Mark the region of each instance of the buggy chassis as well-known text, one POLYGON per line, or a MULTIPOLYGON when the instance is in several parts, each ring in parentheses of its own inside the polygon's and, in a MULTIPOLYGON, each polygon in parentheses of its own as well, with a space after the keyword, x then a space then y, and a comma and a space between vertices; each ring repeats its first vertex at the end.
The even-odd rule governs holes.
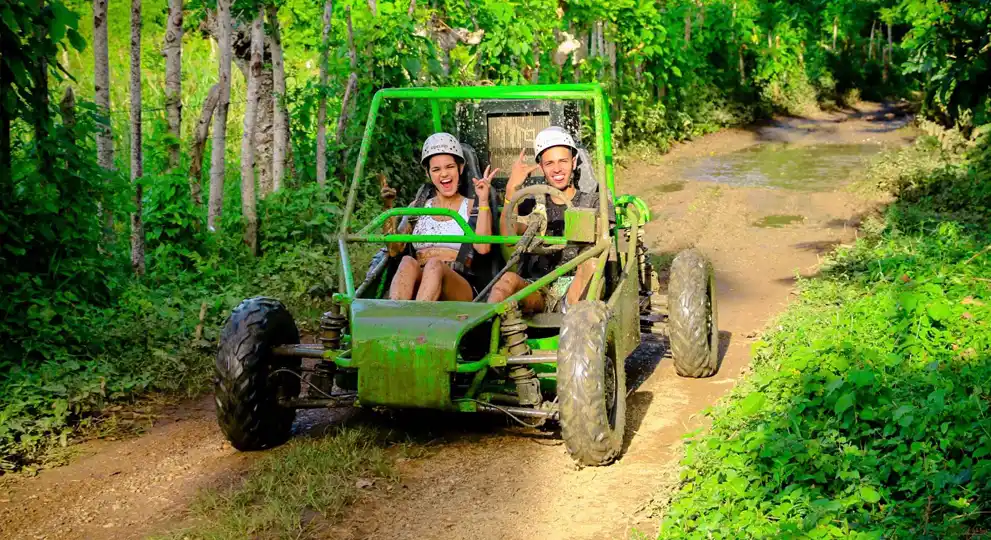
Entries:
MULTIPOLYGON (((616 197, 608 106, 602 89, 597 83, 498 87, 380 89, 372 100, 337 239, 340 256, 339 292, 333 294, 331 310, 321 319, 319 343, 301 344, 293 318, 279 301, 265 298, 248 299, 237 307, 223 330, 217 361, 217 413, 222 430, 235 447, 247 451, 281 444, 290 436, 295 409, 349 406, 433 409, 504 414, 530 426, 558 420, 568 450, 581 465, 605 465, 620 455, 625 425, 625 358, 639 345, 641 332, 665 317, 656 315, 655 275, 643 242, 643 226, 651 217, 646 203, 630 195, 616 197), (384 100, 429 100, 434 131, 442 131, 440 100, 491 100, 580 100, 592 103, 595 137, 595 188, 599 201, 598 210, 568 208, 563 236, 537 236, 543 217, 531 214, 527 233, 519 236, 478 235, 460 215, 447 209, 409 207, 388 209, 356 231, 350 227, 380 108, 384 100), (371 268, 362 283, 356 283, 349 253, 349 243, 407 243, 415 241, 504 245, 515 249, 488 287, 524 253, 578 247, 578 255, 500 303, 485 303, 485 290, 472 302, 389 301, 381 298, 390 278, 390 260, 385 258, 371 268), (565 313, 522 314, 518 302, 592 259, 596 271, 581 301, 565 313), (382 234, 376 231, 391 217, 448 216, 460 226, 464 235, 382 234), (303 368, 302 358, 317 359, 315 366, 303 368), (616 208, 615 224, 610 224, 608 208, 616 208)), ((696 370, 682 375, 703 376, 715 372, 716 330, 711 266, 693 249, 678 256, 672 268, 672 289, 685 290, 674 301, 672 328, 683 327, 681 352, 672 338, 675 361, 696 370)), ((502 210, 515 215, 516 205, 539 190, 524 187, 502 210)), ((493 203, 493 219, 498 220, 497 204, 493 203)))

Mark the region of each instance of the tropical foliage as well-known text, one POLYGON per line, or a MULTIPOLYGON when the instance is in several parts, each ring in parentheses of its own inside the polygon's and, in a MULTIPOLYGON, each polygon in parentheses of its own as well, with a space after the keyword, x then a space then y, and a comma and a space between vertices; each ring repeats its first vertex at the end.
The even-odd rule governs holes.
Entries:
MULTIPOLYGON (((756 0, 670 0, 665 2, 513 0, 354 1, 334 2, 328 39, 323 41, 322 6, 298 0, 274 1, 276 20, 265 22, 268 35, 280 23, 288 89, 275 99, 289 111, 290 160, 283 190, 259 197, 261 257, 252 257, 241 242, 241 195, 236 176, 245 94, 244 74, 235 68, 227 136, 227 176, 219 233, 206 230, 206 209, 189 196, 190 171, 196 116, 218 76, 213 0, 191 0, 185 5, 179 167, 170 166, 167 149, 177 141, 165 126, 165 61, 160 53, 168 10, 166 0, 145 0, 141 59, 144 139, 143 212, 147 246, 147 274, 133 277, 128 262, 129 213, 135 210, 129 163, 128 50, 129 14, 126 3, 111 1, 107 21, 110 39, 110 111, 101 111, 92 105, 94 82, 92 3, 79 0, 42 0, 0 4, 0 285, 0 341, 0 467, 12 468, 28 463, 54 444, 65 444, 79 424, 111 402, 153 391, 196 391, 204 386, 218 324, 237 300, 260 292, 280 296, 305 317, 319 313, 336 278, 332 243, 346 178, 372 93, 381 87, 441 84, 513 84, 599 81, 609 90, 617 146, 664 150, 672 142, 779 112, 798 113, 811 107, 841 104, 859 95, 875 98, 905 96, 922 90, 925 109, 942 122, 979 126, 988 115, 988 7, 981 1, 954 3, 929 0, 847 0, 804 2, 756 0), (329 181, 317 186, 315 137, 321 98, 327 100, 329 181), (107 125, 114 135, 114 169, 98 167, 93 134, 107 125), (350 74, 358 76, 355 98, 342 107, 350 74), (322 53, 329 53, 327 85, 318 75, 322 53), (76 106, 57 106, 68 89, 74 90, 76 106)), ((406 198, 421 180, 411 157, 428 129, 423 109, 405 104, 384 112, 369 174, 384 172, 406 198)), ((235 30, 247 28, 259 5, 252 0, 238 0, 233 7, 235 30)), ((243 63, 244 42, 235 44, 235 64, 243 63)))

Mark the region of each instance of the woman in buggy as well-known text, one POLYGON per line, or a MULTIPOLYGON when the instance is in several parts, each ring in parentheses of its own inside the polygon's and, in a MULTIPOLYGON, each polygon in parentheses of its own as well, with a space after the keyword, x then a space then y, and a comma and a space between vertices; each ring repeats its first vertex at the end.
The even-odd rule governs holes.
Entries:
MULTIPOLYGON (((478 211, 474 231, 480 235, 491 235, 493 229, 492 214, 489 202, 490 181, 498 171, 486 169, 481 179, 472 178, 476 199, 465 197, 466 187, 461 177, 465 164, 465 157, 460 142, 450 133, 438 132, 427 138, 422 148, 421 163, 434 190, 434 196, 425 201, 424 207, 449 209, 458 213, 468 223, 473 210, 478 211), (481 201, 476 210, 474 205, 476 200, 481 201)), ((467 267, 457 264, 462 245, 457 243, 431 242, 413 242, 413 254, 402 258, 390 285, 389 299, 396 300, 434 301, 438 300, 471 301, 477 293, 467 267)), ((411 228, 409 218, 405 218, 397 225, 400 234, 428 235, 464 235, 463 230, 453 218, 442 216, 420 216, 411 228)), ((381 196, 387 208, 392 208, 397 192, 383 182, 381 196)), ((394 243, 387 246, 390 258, 399 255, 407 248, 404 243, 394 243)), ((491 248, 490 244, 474 244, 470 247, 478 254, 488 254, 491 248)), ((397 231, 396 216, 385 223, 384 232, 390 234, 397 231)))

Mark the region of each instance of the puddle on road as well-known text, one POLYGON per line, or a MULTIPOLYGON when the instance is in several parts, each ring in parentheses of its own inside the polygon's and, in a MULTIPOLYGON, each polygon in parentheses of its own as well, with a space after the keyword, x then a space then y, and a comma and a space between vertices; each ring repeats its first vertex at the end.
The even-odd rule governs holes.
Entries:
POLYGON ((686 179, 716 182, 732 185, 752 187, 756 186, 811 191, 824 191, 832 189, 849 178, 854 171, 864 167, 868 158, 882 151, 885 146, 878 144, 826 144, 795 146, 778 143, 763 143, 736 152, 703 158, 683 170, 681 175, 686 179))
POLYGON ((785 226, 794 223, 799 223, 804 221, 804 216, 798 215, 790 215, 778 214, 776 215, 768 215, 752 223, 752 226, 764 228, 776 228, 785 226))
POLYGON ((666 193, 681 191, 685 188, 685 182, 669 182, 660 184, 653 188, 655 192, 666 193))

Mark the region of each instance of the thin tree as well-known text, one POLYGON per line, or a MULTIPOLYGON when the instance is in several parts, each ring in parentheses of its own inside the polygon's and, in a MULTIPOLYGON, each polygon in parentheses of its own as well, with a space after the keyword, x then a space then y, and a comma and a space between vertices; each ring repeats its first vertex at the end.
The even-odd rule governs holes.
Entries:
POLYGON ((269 5, 267 9, 268 20, 271 28, 271 52, 273 75, 273 97, 272 102, 274 122, 273 169, 273 179, 272 190, 277 192, 281 189, 285 174, 288 140, 288 116, 285 107, 284 98, 286 90, 284 63, 277 9, 276 5, 269 5))
POLYGON ((183 27, 183 0, 168 0, 169 11, 165 34, 164 53, 166 60, 165 102, 169 132, 174 137, 169 146, 168 153, 170 170, 179 166, 182 111, 181 93, 181 62, 183 27))
POLYGON ((131 19, 131 52, 130 67, 131 147, 131 178, 135 193, 135 210, 131 215, 131 265, 137 275, 143 275, 145 271, 145 254, 144 235, 142 217, 142 186, 140 182, 143 175, 142 141, 141 58, 140 54, 142 21, 141 16, 141 0, 132 0, 131 19))
POLYGON ((264 9, 260 9, 252 24, 251 31, 251 55, 242 141, 241 148, 241 185, 242 215, 245 222, 244 240, 253 255, 257 255, 258 229, 254 167, 255 158, 253 141, 259 102, 259 81, 261 74, 264 36, 263 27, 264 9))
POLYGON ((341 108, 336 129, 335 141, 339 149, 338 161, 341 165, 338 170, 341 182, 346 182, 346 171, 344 166, 346 162, 346 150, 343 145, 343 140, 351 110, 351 104, 357 91, 358 78, 357 73, 357 57, 354 43, 353 30, 350 6, 345 8, 350 65, 351 71, 341 104, 341 108))
POLYGON ((96 134, 97 156, 99 165, 105 169, 113 169, 113 138, 109 119, 110 103, 110 82, 108 49, 107 0, 93 0, 93 21, 94 33, 93 38, 95 103, 101 119, 99 129, 96 134))
MULTIPOLYGON (((341 111, 339 115, 338 120, 335 137, 335 141, 340 146, 343 142, 343 138, 349 117, 349 105, 354 96, 357 91, 358 78, 357 73, 357 57, 355 48, 350 5, 345 10, 350 66, 351 71, 341 104, 341 111)), ((343 165, 343 158, 341 162, 343 165)))
POLYGON ((191 160, 189 172, 190 196, 195 205, 202 205, 201 186, 200 185, 204 151, 207 138, 209 134, 210 124, 219 99, 219 83, 212 86, 205 101, 194 132, 194 138, 191 150, 191 160))
POLYGON ((53 178, 52 142, 49 135, 51 126, 48 78, 49 58, 44 54, 48 49, 46 42, 50 39, 48 33, 48 21, 45 16, 46 10, 44 0, 38 0, 38 12, 42 15, 41 24, 37 24, 33 30, 34 41, 33 45, 37 55, 31 65, 31 74, 33 85, 30 98, 35 140, 41 178, 48 179, 53 178))
POLYGON ((210 187, 208 209, 208 229, 214 233, 219 227, 219 220, 222 210, 225 167, 226 128, 230 99, 230 83, 232 58, 231 41, 231 23, 230 0, 217 0, 218 38, 220 51, 219 70, 219 94, 217 107, 214 116, 213 142, 211 160, 210 187))
POLYGON ((329 72, 328 58, 329 52, 329 39, 333 6, 332 0, 326 0, 324 8, 322 40, 320 62, 320 90, 321 94, 318 107, 316 174, 317 182, 322 185, 326 184, 327 168, 326 154, 327 142, 326 124, 327 120, 327 107, 326 88, 328 84, 329 72))

